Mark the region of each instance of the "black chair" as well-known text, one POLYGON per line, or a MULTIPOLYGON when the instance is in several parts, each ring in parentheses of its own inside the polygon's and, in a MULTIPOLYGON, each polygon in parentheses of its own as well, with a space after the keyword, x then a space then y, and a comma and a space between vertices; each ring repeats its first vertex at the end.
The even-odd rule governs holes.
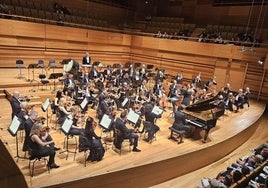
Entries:
POLYGON ((154 65, 148 64, 147 67, 147 69, 153 69, 154 65))
POLYGON ((86 167, 87 159, 89 155, 90 151, 91 148, 88 146, 88 140, 85 136, 79 135, 79 152, 84 152, 84 158, 85 158, 84 162, 84 166, 86 167))
POLYGON ((126 61, 124 69, 125 68, 130 68, 131 62, 127 62, 126 61))
POLYGON ((47 161, 46 157, 36 157, 31 155, 31 152, 29 152, 30 156, 29 158, 29 162, 28 169, 29 167, 31 177, 35 176, 34 175, 35 165, 36 162, 42 161, 44 162, 47 169, 48 173, 50 173, 50 169, 47 165, 48 163, 48 159, 47 161))
POLYGON ((43 87, 45 85, 47 89, 47 85, 49 84, 49 80, 46 79, 46 75, 42 73, 40 74, 39 75, 40 83, 42 84, 42 89, 40 90, 45 90, 43 87))
POLYGON ((43 70, 44 66, 44 61, 42 60, 38 60, 38 63, 37 68, 42 68, 43 70))
MULTIPOLYGON (((144 134, 144 139, 148 139, 148 135, 149 131, 151 131, 153 128, 153 124, 151 122, 147 121, 143 121, 143 128, 141 134, 141 135, 144 134), (147 133, 147 138, 146 136, 147 133)), ((156 133, 154 133, 154 139, 156 139, 156 133)), ((152 140, 148 140, 150 144, 151 142, 152 144, 152 140)))
POLYGON ((124 138, 124 136, 122 132, 118 129, 115 128, 114 139, 113 147, 114 145, 115 147, 115 148, 119 150, 119 153, 121 156, 122 152, 122 148, 124 145, 124 143, 127 143, 129 147, 129 151, 131 151, 131 145, 128 138, 124 138), (128 142, 125 142, 126 141, 128 142))
POLYGON ((75 160, 75 158, 77 151, 77 146, 78 144, 77 139, 75 135, 67 134, 65 134, 65 136, 63 144, 63 148, 67 148, 65 150, 60 152, 60 154, 65 152, 67 153, 66 156, 66 160, 68 159, 69 153, 73 153, 74 155, 73 160, 75 160), (70 146, 73 146, 74 148, 74 150, 70 150, 70 146), (74 140, 71 142, 70 144, 70 140, 74 140))
POLYGON ((169 128, 171 132, 169 139, 174 139, 175 141, 176 137, 175 139, 174 134, 176 134, 178 139, 178 144, 183 143, 183 138, 186 132, 185 130, 177 130, 172 127, 169 127, 169 128))
POLYGON ((141 63, 137 62, 135 64, 134 62, 134 67, 137 68, 139 68, 141 65, 141 63))
POLYGON ((22 75, 21 69, 24 68, 25 68, 23 60, 19 59, 17 60, 16 61, 16 68, 18 68, 20 72, 19 73, 18 77, 16 78, 20 79, 25 77, 22 75))

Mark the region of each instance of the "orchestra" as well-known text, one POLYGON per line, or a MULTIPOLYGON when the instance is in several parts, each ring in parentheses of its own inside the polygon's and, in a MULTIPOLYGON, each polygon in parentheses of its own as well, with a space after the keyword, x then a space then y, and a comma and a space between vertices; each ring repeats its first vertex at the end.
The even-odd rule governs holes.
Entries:
MULTIPOLYGON (((182 71, 178 73, 169 84, 164 70, 156 69, 155 72, 146 70, 145 65, 138 67, 131 64, 127 67, 118 64, 113 66, 109 65, 105 68, 97 66, 94 64, 83 64, 82 67, 87 66, 87 69, 79 67, 76 71, 68 71, 64 70, 64 78, 59 78, 63 83, 63 89, 57 91, 55 97, 51 102, 51 107, 54 113, 57 117, 57 123, 62 125, 67 117, 73 121, 70 130, 71 135, 86 135, 84 127, 77 124, 84 123, 88 116, 88 105, 91 105, 90 109, 95 110, 96 116, 100 123, 104 115, 108 116, 112 122, 107 131, 113 131, 115 137, 116 120, 118 120, 118 111, 122 111, 126 113, 133 111, 140 117, 134 124, 126 118, 127 114, 121 117, 122 124, 130 123, 133 129, 132 135, 137 139, 137 134, 145 132, 142 122, 146 121, 151 123, 152 129, 148 131, 148 136, 147 140, 150 144, 155 135, 160 129, 156 124, 156 120, 162 117, 162 114, 154 114, 153 109, 155 105, 165 112, 169 102, 172 104, 172 111, 174 115, 173 125, 177 125, 181 120, 178 116, 178 110, 185 118, 185 124, 188 136, 194 138, 201 130, 205 130, 206 134, 203 140, 205 143, 208 136, 209 130, 215 126, 220 112, 227 110, 237 112, 246 104, 249 108, 250 89, 239 89, 238 92, 232 91, 229 83, 217 93, 215 88, 216 82, 216 76, 215 76, 202 85, 201 76, 201 72, 194 78, 191 83, 186 83, 183 79, 182 71), (206 111, 210 119, 201 117, 194 113, 200 111, 206 111), (194 130, 189 128, 195 126, 194 130), (72 74, 76 72, 77 76, 72 74), (211 111, 212 115, 208 111, 211 111)), ((16 115, 23 121, 20 129, 27 129, 26 135, 29 135, 31 126, 36 122, 44 122, 44 118, 38 117, 33 105, 29 105, 30 97, 20 95, 19 91, 15 91, 11 99, 12 111, 12 117, 16 115)), ((40 130, 41 137, 48 137, 50 130, 49 124, 40 130)), ((23 148, 24 152, 28 150, 27 145, 28 140, 27 138, 23 148)), ((136 142, 133 151, 138 151, 136 142)))

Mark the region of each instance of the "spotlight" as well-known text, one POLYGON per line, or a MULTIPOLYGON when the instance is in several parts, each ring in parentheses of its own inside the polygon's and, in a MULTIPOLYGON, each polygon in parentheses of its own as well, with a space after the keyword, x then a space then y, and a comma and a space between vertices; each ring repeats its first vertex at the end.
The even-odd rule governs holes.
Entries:
POLYGON ((265 61, 265 57, 261 57, 258 61, 258 64, 262 66, 263 65, 265 61))

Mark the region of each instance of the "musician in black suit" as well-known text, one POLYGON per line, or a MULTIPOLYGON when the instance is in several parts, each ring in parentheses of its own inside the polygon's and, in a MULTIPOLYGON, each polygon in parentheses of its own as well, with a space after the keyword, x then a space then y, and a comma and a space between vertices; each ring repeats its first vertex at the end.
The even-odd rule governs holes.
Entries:
POLYGON ((95 66, 92 66, 92 67, 89 73, 89 78, 94 80, 95 79, 98 77, 98 72, 95 66))
POLYGON ((83 65, 91 65, 91 57, 90 57, 88 52, 85 53, 87 54, 83 57, 82 62, 83 65))
POLYGON ((172 127, 173 128, 179 131, 183 130, 186 131, 187 135, 190 135, 191 129, 192 128, 188 125, 187 124, 185 115, 182 111, 183 109, 182 105, 181 107, 180 105, 175 113, 175 119, 173 124, 172 127))
MULTIPOLYGON (((153 108, 154 107, 150 104, 148 104, 145 108, 145 120, 151 123, 152 125, 150 129, 146 131, 148 131, 148 137, 147 141, 150 142, 153 138, 155 133, 160 130, 159 126, 156 125, 155 122, 157 118, 161 118, 162 115, 160 114, 156 114, 152 112, 153 108)), ((143 129, 142 132, 144 131, 143 129)))
MULTIPOLYGON (((120 118, 117 118, 115 122, 115 128, 119 130, 123 134, 123 138, 128 138, 130 141, 131 145, 133 145, 133 147, 132 151, 135 152, 140 152, 141 150, 137 148, 138 144, 138 140, 139 136, 136 134, 135 134, 133 129, 129 129, 126 127, 127 113, 128 112, 124 111, 120 114, 120 118)), ((121 145, 121 143, 116 143, 116 147, 120 147, 121 145)))
POLYGON ((104 100, 103 99, 100 103, 99 110, 101 110, 102 116, 101 114, 100 121, 105 113, 106 114, 109 107, 108 102, 108 97, 105 97, 104 100))
POLYGON ((112 78, 112 72, 111 65, 107 65, 107 67, 103 72, 103 74, 106 80, 107 79, 109 82, 112 78))
POLYGON ((225 109, 227 109, 231 111, 233 111, 233 107, 234 101, 235 100, 232 92, 231 92, 229 93, 228 93, 227 97, 223 99, 225 105, 225 109))
POLYGON ((23 145, 23 149, 21 150, 25 151, 29 151, 30 138, 29 136, 33 125, 38 116, 38 113, 37 112, 32 110, 32 111, 29 112, 29 116, 27 120, 24 122, 25 136, 23 145))
POLYGON ((145 66, 146 65, 142 65, 142 66, 139 71, 140 73, 141 78, 144 79, 146 78, 147 70, 145 66))
POLYGON ((81 80, 81 84, 82 83, 86 85, 88 84, 90 80, 89 79, 89 74, 87 71, 82 78, 81 80))
POLYGON ((242 109, 243 109, 244 99, 243 89, 239 89, 238 93, 235 97, 234 104, 236 107, 235 113, 236 112, 238 112, 239 108, 242 109))
POLYGON ((19 113, 21 110, 20 102, 21 103, 19 99, 20 95, 19 91, 14 91, 13 94, 12 98, 10 100, 11 107, 12 109, 12 115, 11 113, 12 118, 12 120, 15 115, 19 114, 19 113))
POLYGON ((74 92, 75 84, 73 77, 73 76, 74 75, 69 73, 67 77, 64 81, 64 87, 63 92, 66 93, 67 91, 67 95, 71 97, 72 97, 74 92))

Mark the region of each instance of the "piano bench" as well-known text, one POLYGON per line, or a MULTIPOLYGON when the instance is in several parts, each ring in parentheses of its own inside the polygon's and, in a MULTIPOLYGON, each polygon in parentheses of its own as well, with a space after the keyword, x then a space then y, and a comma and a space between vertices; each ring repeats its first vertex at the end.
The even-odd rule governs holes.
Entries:
POLYGON ((186 132, 185 130, 177 130, 172 127, 170 127, 168 128, 172 131, 171 132, 169 139, 174 139, 173 135, 174 133, 177 134, 178 138, 178 144, 183 143, 183 137, 186 132))

